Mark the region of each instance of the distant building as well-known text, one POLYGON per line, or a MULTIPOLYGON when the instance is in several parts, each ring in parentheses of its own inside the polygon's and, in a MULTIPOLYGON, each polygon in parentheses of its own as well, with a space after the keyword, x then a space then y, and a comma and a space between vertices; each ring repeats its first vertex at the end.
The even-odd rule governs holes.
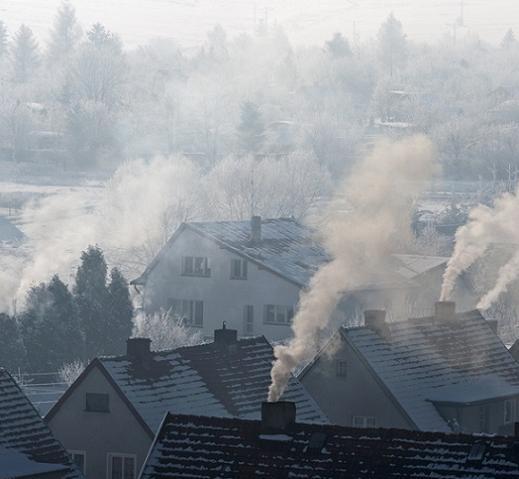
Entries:
POLYGON ((394 429, 364 429, 331 425, 314 425, 295 422, 296 411, 292 403, 265 403, 261 420, 249 420, 168 414, 161 425, 141 475, 141 479, 167 479, 179 477, 218 479, 296 478, 301 479, 366 479, 421 478, 450 479, 458 478, 501 479, 519 476, 519 456, 516 438, 425 432, 394 429))
MULTIPOLYGON (((215 342, 170 351, 150 352, 150 340, 145 338, 129 338, 126 356, 95 359, 44 418, 56 436, 69 449, 83 455, 87 479, 134 479, 141 467, 157 430, 165 413, 237 417, 254 419, 260 416, 261 401, 267 397, 273 353, 271 345, 262 337, 238 340, 236 331, 228 329, 215 330, 215 342)), ((294 401, 298 406, 303 421, 326 422, 326 418, 299 382, 293 376, 283 398, 294 401)))
POLYGON ((6 370, 0 368, 0 478, 5 479, 31 478, 36 479, 79 479, 83 477, 59 442, 54 438, 51 432, 13 378, 6 370))
POLYGON ((519 366, 495 332, 495 323, 485 320, 478 311, 456 314, 454 302, 436 303, 436 311, 433 316, 394 322, 386 322, 384 311, 367 311, 365 325, 353 328, 341 328, 317 357, 302 371, 299 378, 332 423, 362 427, 391 427, 426 431, 511 434, 515 422, 519 420, 519 366))
MULTIPOLYGON (((182 224, 165 246, 140 277, 131 282, 141 292, 144 312, 152 313, 161 309, 170 311, 183 319, 185 326, 201 329, 207 336, 224 321, 237 330, 240 336, 264 335, 270 340, 280 340, 291 336, 291 323, 301 290, 308 286, 311 278, 318 268, 330 259, 323 246, 316 241, 314 230, 290 218, 264 219, 256 216, 249 221, 190 222, 182 224)), ((388 260, 387 271, 370 284, 361 285, 353 291, 345 291, 337 316, 337 324, 360 313, 361 309, 380 307, 396 312, 416 307, 421 314, 424 305, 430 305, 439 293, 441 278, 448 258, 412 255, 393 255, 388 260)))

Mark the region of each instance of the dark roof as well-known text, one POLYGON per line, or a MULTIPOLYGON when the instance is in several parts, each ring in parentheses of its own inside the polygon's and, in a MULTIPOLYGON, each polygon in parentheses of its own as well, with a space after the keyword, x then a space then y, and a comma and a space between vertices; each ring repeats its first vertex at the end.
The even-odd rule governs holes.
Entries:
MULTIPOLYGON (((437 410, 433 403, 473 404, 519 394, 519 366, 484 317, 477 311, 457 314, 453 320, 439 320, 432 317, 419 318, 387 323, 389 334, 381 335, 367 327, 341 328, 340 333, 343 339, 348 342, 403 410, 419 430, 450 431, 449 427, 437 410)), ((315 360, 301 374, 300 378, 315 364, 315 360)))
POLYGON ((144 284, 148 276, 159 262, 181 232, 187 228, 213 241, 235 253, 248 259, 300 286, 306 285, 313 274, 322 263, 330 259, 322 246, 315 241, 315 231, 291 218, 261 219, 261 241, 251 243, 251 221, 190 222, 182 224, 166 245, 141 276, 132 282, 132 284, 144 284))
POLYGON ((338 426, 297 423, 281 434, 265 434, 259 421, 237 419, 173 415, 169 414, 164 419, 141 473, 141 479, 167 479, 175 477, 214 479, 251 478, 270 478, 327 479, 336 478, 353 479, 424 478, 447 479, 462 478, 495 479, 519 477, 519 445, 516 438, 464 435, 389 429, 362 429, 338 426))
POLYGON ((11 477, 33 477, 39 474, 50 472, 56 472, 56 479, 79 479, 81 475, 72 464, 67 454, 59 442, 54 437, 35 409, 15 381, 6 370, 0 368, 0 478, 5 471, 10 471, 11 477))
MULTIPOLYGON (((149 431, 155 432, 166 412, 218 416, 256 418, 260 416, 261 402, 266 399, 270 382, 270 370, 274 358, 272 345, 263 336, 253 338, 241 339, 229 347, 222 347, 214 343, 179 348, 171 351, 153 352, 148 368, 137 368, 127 356, 103 358, 97 359, 97 364, 120 394, 124 397, 134 413, 147 427, 149 431)), ((284 398, 296 403, 304 421, 326 422, 326 417, 297 379, 292 376, 284 398)), ((82 374, 49 413, 45 419, 49 420, 57 412, 73 388, 79 384, 86 374, 82 374)))

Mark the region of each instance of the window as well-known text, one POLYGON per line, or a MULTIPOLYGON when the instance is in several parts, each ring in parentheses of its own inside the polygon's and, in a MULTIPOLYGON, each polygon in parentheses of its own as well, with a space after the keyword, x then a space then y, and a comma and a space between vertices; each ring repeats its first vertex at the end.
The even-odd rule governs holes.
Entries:
POLYGON ((488 405, 484 405, 479 407, 479 422, 480 428, 479 432, 488 432, 488 422, 489 410, 488 405))
POLYGON ((266 324, 287 325, 291 324, 294 313, 294 310, 292 306, 272 305, 265 305, 264 312, 264 323, 266 324))
POLYGON ((200 257, 186 256, 182 258, 182 274, 187 276, 210 277, 211 273, 211 270, 209 266, 209 259, 206 257, 200 257))
POLYGON ((84 451, 80 451, 70 450, 69 453, 73 461, 77 466, 80 471, 84 474, 86 473, 86 452, 84 451))
POLYGON ((344 360, 336 360, 336 376, 339 377, 345 378, 347 375, 347 362, 344 360))
POLYGON ((135 479, 136 475, 136 456, 129 454, 122 454, 108 453, 108 479, 135 479))
POLYGON ((362 428, 371 428, 376 427, 376 418, 372 416, 353 416, 352 423, 353 427, 362 428))
POLYGON ((509 424, 513 422, 514 422, 515 416, 515 401, 516 400, 510 399, 504 401, 504 424, 509 424))
POLYGON ((110 412, 109 407, 109 394, 90 393, 86 393, 85 402, 85 410, 89 412, 110 412))
POLYGON ((244 335, 252 335, 254 330, 253 325, 253 315, 254 317, 253 305, 245 305, 244 308, 244 335))
POLYGON ((243 259, 231 259, 231 273, 230 278, 232 279, 247 280, 247 260, 243 259))
POLYGON ((170 308, 172 313, 181 319, 186 326, 203 327, 204 306, 203 301, 197 300, 186 300, 170 299, 170 308))

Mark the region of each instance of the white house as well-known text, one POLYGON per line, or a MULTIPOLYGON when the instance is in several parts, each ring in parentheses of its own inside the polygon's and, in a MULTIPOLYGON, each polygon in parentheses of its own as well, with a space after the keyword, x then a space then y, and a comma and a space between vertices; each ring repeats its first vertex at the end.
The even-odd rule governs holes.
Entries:
MULTIPOLYGON (((301 290, 308 286, 310 279, 320 266, 331 258, 316 240, 316 232, 291 218, 265 219, 256 216, 249 221, 192 222, 182 224, 165 246, 140 277, 131 282, 141 294, 143 309, 149 313, 162 309, 171 311, 184 319, 186 325, 202 329, 207 336, 225 320, 230 327, 238 330, 240 336, 263 335, 270 340, 286 339, 291 333, 290 326, 301 290)), ((423 305, 432 303, 438 293, 447 258, 410 255, 392 255, 388 260, 388 268, 376 281, 345 293, 337 315, 338 322, 358 316, 365 308, 382 308, 392 311, 408 310, 412 306, 416 314, 422 313, 423 305)))

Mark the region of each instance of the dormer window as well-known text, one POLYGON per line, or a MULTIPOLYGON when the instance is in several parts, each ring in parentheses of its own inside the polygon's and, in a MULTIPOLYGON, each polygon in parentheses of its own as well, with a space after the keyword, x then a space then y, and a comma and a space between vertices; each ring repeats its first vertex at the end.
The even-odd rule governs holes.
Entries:
POLYGON ((184 256, 182 259, 182 275, 188 276, 207 277, 211 277, 211 270, 209 264, 209 259, 206 257, 184 256))
POLYGON ((230 278, 238 280, 247 280, 247 260, 238 258, 232 258, 231 261, 231 271, 230 278))

